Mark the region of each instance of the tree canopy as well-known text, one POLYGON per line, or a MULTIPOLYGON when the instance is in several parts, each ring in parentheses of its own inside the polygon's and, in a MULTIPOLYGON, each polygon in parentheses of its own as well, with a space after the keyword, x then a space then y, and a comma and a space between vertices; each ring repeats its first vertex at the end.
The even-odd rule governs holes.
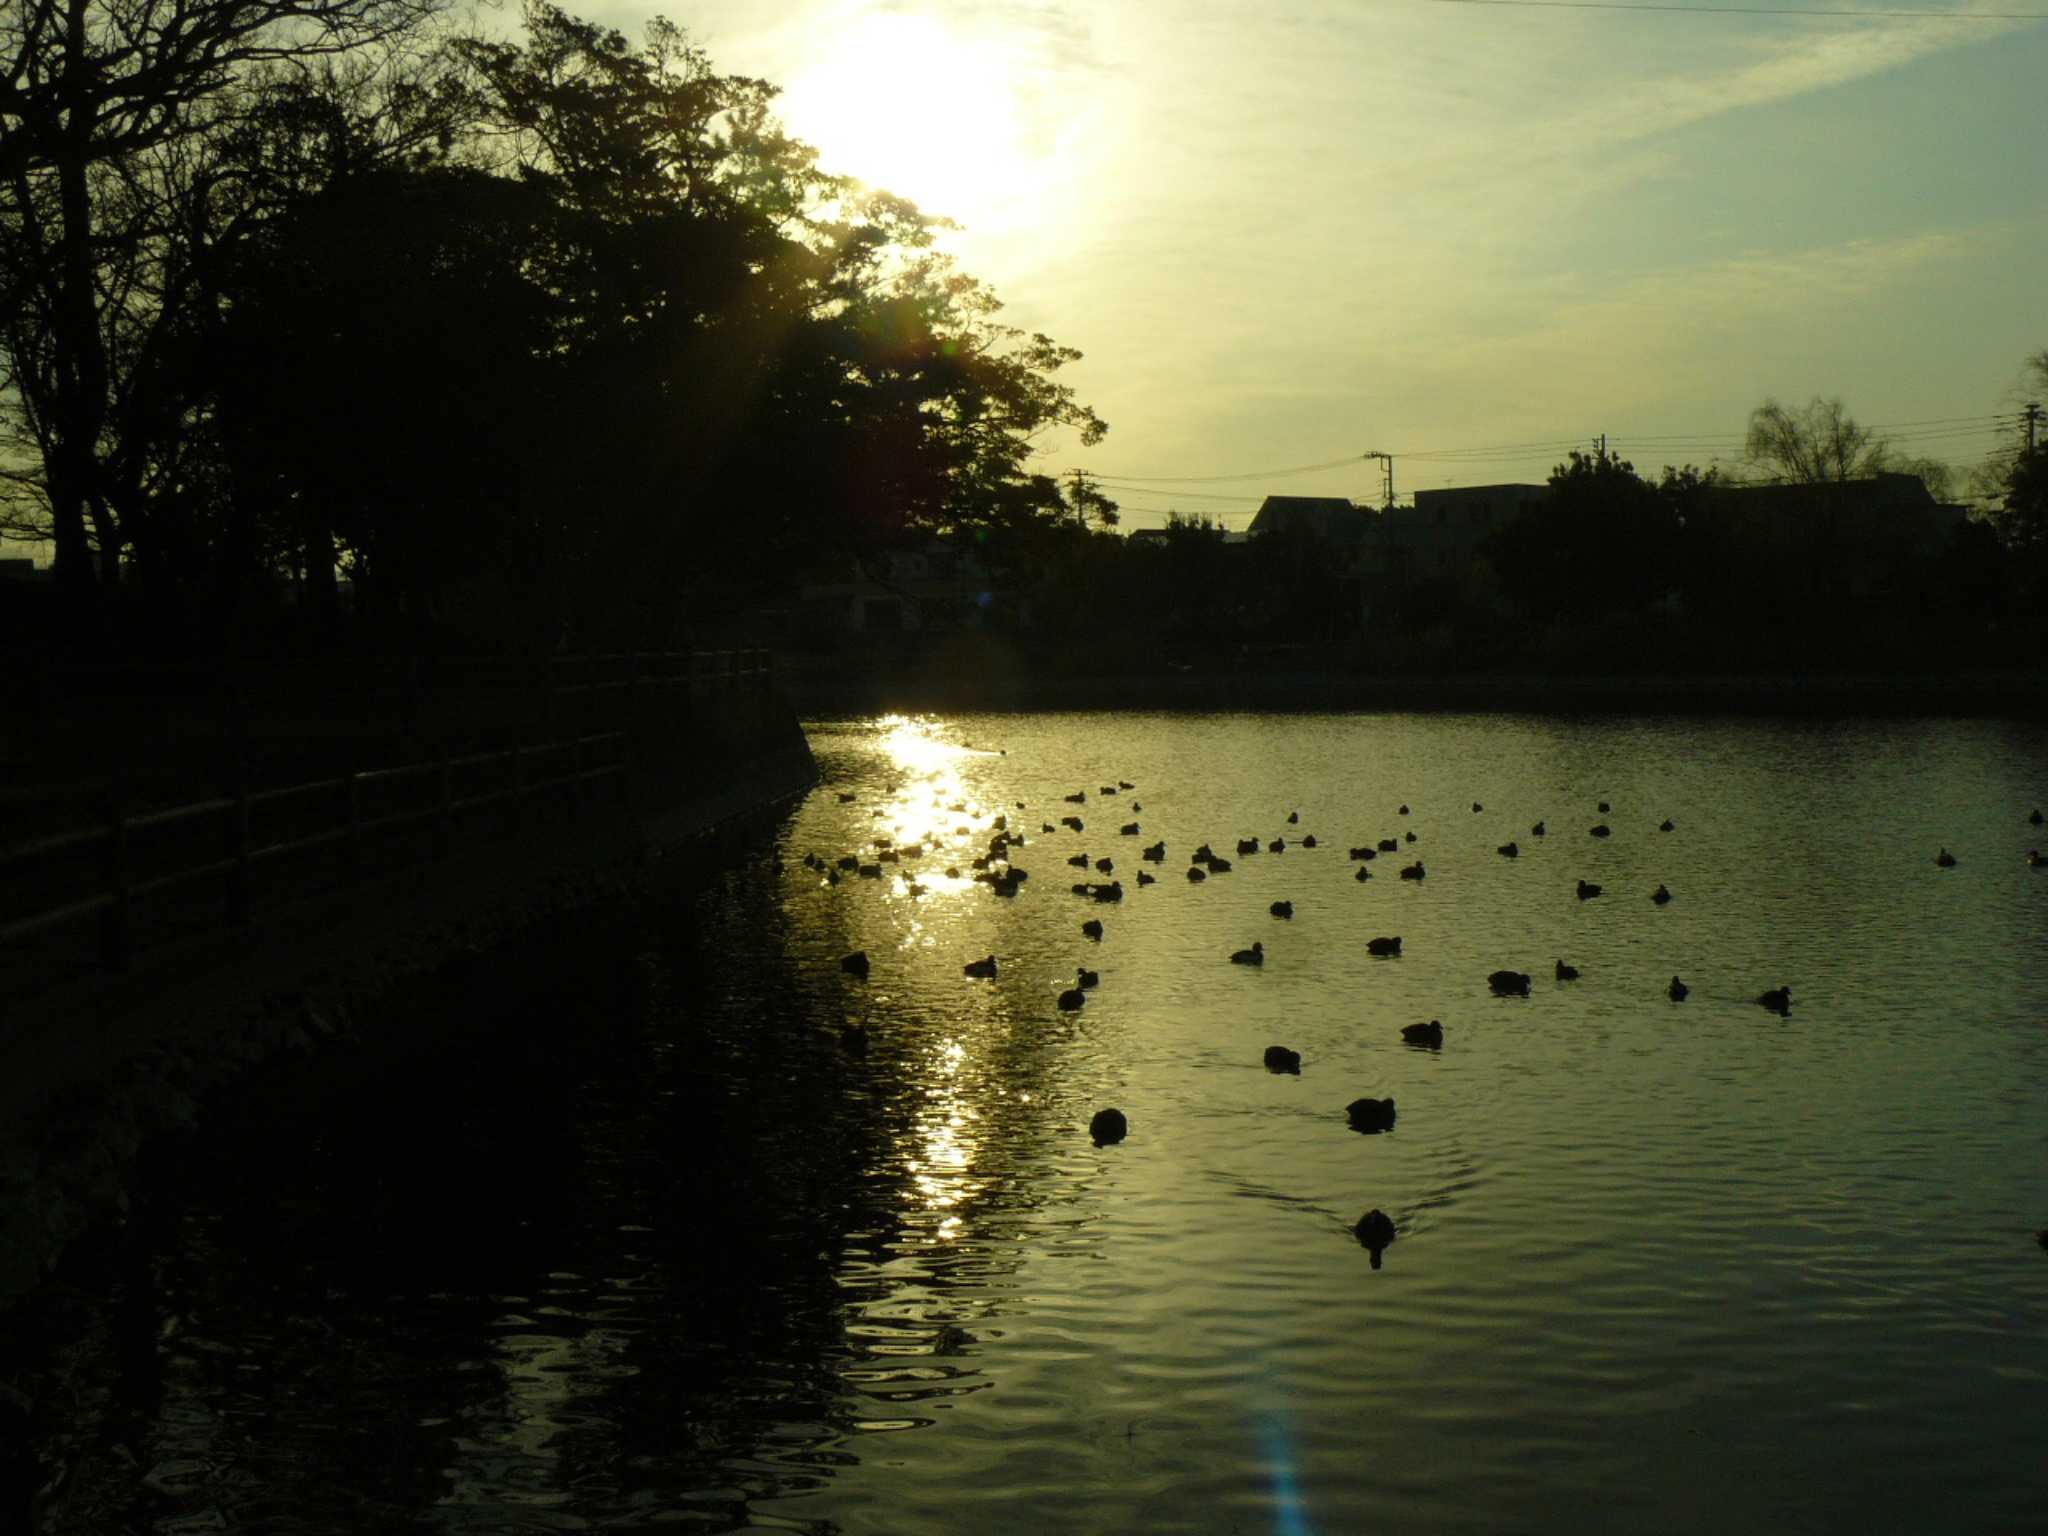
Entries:
POLYGON ((1702 482, 1698 472, 1666 469, 1662 484, 1652 484, 1637 473, 1632 464, 1603 450, 1590 455, 1575 450, 1549 477, 1550 495, 1494 535, 1486 552, 1506 593, 1524 607, 1548 613, 1584 614, 1643 605, 1667 594, 1679 581, 1682 514, 1702 482))
POLYGON ((1746 439, 1746 456, 1771 478, 1790 483, 1814 485, 1843 482, 1866 477, 1887 466, 1888 449, 1884 439, 1849 415, 1840 399, 1815 396, 1803 408, 1790 408, 1769 397, 1751 413, 1746 439))
POLYGON ((830 176, 775 121, 771 84, 718 72, 671 22, 653 22, 643 45, 545 3, 529 4, 520 41, 434 36, 434 0, 68 0, 89 22, 85 52, 59 23, 68 6, 35 6, 0 32, 12 46, 0 95, 0 282, 6 283, 0 409, 34 461, 15 481, 12 521, 52 537, 63 582, 85 607, 102 587, 142 585, 175 611, 232 614, 237 598, 293 572, 318 592, 346 571, 366 611, 408 624, 463 625, 484 611, 533 635, 662 638, 687 610, 731 605, 789 578, 797 561, 877 549, 915 529, 1017 530, 1070 515, 1113 521, 1114 503, 1030 471, 1034 440, 1055 427, 1093 444, 1106 428, 1059 377, 1079 353, 1003 323, 995 296, 933 248, 938 222, 904 200, 830 176))
POLYGON ((0 11, 0 349, 6 358, 0 389, 16 438, 33 445, 37 471, 25 488, 42 510, 63 584, 82 600, 113 575, 123 550, 146 547, 165 465, 168 365, 180 324, 203 299, 196 286, 199 256, 236 192, 211 175, 209 147, 235 132, 239 109, 260 71, 388 46, 421 31, 442 0, 41 0, 0 11))

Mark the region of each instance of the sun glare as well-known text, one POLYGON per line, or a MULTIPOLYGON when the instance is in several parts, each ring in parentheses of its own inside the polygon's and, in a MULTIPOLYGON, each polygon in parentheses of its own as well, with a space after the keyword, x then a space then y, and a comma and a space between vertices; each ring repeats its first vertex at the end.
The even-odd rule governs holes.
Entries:
POLYGON ((896 769, 907 779, 915 779, 935 787, 930 792, 936 796, 957 796, 962 790, 957 771, 960 760, 969 754, 965 749, 947 740, 929 720, 898 715, 880 717, 881 743, 896 769))
POLYGON ((933 16, 868 12, 857 16, 836 39, 829 55, 790 82, 780 105, 791 131, 818 147, 824 167, 913 200, 927 213, 944 216, 980 233, 996 232, 1032 217, 1050 156, 1027 130, 1011 61, 995 40, 963 36, 933 16))

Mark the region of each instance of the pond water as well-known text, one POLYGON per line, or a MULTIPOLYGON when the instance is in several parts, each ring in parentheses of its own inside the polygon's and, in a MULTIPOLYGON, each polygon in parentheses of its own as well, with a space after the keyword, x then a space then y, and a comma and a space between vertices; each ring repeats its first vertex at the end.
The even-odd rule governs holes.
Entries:
POLYGON ((101 1336, 99 1431, 72 1449, 78 1529, 538 1531, 654 1527, 905 1533, 1802 1530, 2035 1527, 2047 1488, 2048 1260, 2032 1234, 2048 1223, 2048 874, 2024 857, 2048 840, 2048 731, 2001 722, 1709 722, 1483 716, 1042 714, 822 723, 811 731, 825 781, 783 828, 780 851, 688 901, 621 921, 613 977, 505 1024, 503 1052, 412 1068, 364 1121, 308 1125, 290 1156, 221 1162, 155 1253, 144 1363, 101 1336), (968 877, 1002 814, 1030 878, 1008 897, 968 877), (923 850, 833 882, 801 859, 875 861, 878 838, 923 850), (1397 1100, 1391 1131, 1354 1133, 1344 1107, 1362 1096, 1397 1100), (1398 1234, 1375 1256, 1351 1232, 1374 1207, 1398 1234), (1098 1148, 1088 1119, 1114 1104, 1129 1137, 1098 1148), (1190 883, 1190 854, 1205 841, 1235 867, 1190 883), (1056 1005, 1083 965, 1100 975, 1078 1011, 1056 1005), (1397 838, 1360 883, 1349 849, 1397 838), (1493 996, 1489 972, 1528 973, 1528 996, 1493 996), (1405 1044, 1401 1027, 1435 1019, 1442 1048, 1405 1044), (1264 1069, 1270 1044, 1301 1053, 1298 1075, 1264 1069), (1784 984, 1794 1000, 1784 1018, 1754 1000, 1784 984), (1116 879, 1120 902, 1071 892, 1116 879))

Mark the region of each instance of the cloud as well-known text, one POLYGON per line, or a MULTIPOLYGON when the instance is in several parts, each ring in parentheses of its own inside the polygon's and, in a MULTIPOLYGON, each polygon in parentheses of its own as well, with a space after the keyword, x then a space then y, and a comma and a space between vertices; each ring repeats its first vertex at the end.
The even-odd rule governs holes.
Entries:
POLYGON ((1716 339, 1836 324, 1845 309, 1867 314, 1885 293, 1933 264, 1962 258, 1974 243, 1966 234, 1935 232, 1889 241, 1858 240, 1829 248, 1785 253, 1760 252, 1703 265, 1646 272, 1598 295, 1552 291, 1526 306, 1526 312, 1542 316, 1540 323, 1471 339, 1455 349, 1430 348, 1439 361, 1481 373, 1499 369, 1507 352, 1588 364, 1593 358, 1614 357, 1658 364, 1716 349, 1716 339))
POLYGON ((980 38, 996 38, 1028 51, 1033 65, 1080 81, 1106 73, 1107 63, 1097 47, 1097 27, 1074 6, 1058 3, 1034 3, 1030 0, 978 0, 975 4, 934 7, 929 0, 879 0, 873 10, 913 15, 939 15, 963 35, 980 38))
MULTIPOLYGON (((1976 59, 1928 69, 1928 61, 1989 44, 2009 66, 2040 55, 2042 28, 1910 18, 1835 21, 1289 0, 1174 0, 1112 7, 1073 0, 697 0, 693 23, 718 65, 788 83, 879 10, 925 16, 1005 58, 1043 181, 1030 217, 963 232, 948 244, 1010 303, 1004 318, 1082 348, 1072 381, 1115 427, 1101 458, 1122 469, 1194 472, 1326 459, 1344 447, 1514 441, 1572 426, 1739 424, 1765 390, 1890 391, 1899 418, 1969 405, 1974 356, 1991 353, 1998 386, 2021 348, 1994 328, 2024 306, 2025 242, 1994 252, 1984 196, 1948 195, 1949 140, 1890 178, 1854 164, 1856 136, 1886 122, 1902 155, 1932 93, 1983 73, 1976 59)), ((2015 203, 2039 183, 2012 150, 2015 203)), ((2024 141, 2032 98, 2003 110, 2024 141)))
POLYGON ((1581 107, 1523 140, 1524 154, 1567 154, 1649 138, 1716 117, 1776 103, 1892 70, 1932 55, 1988 41, 2025 25, 2020 23, 1971 26, 1923 20, 1900 20, 1767 43, 1759 41, 1744 45, 1764 55, 1753 60, 1634 82, 1581 107))

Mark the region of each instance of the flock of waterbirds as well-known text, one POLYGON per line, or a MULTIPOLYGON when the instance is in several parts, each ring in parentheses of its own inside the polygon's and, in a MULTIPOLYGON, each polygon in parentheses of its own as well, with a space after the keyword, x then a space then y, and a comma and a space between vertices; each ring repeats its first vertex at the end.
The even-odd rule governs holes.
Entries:
MULTIPOLYGON (((1012 850, 1028 846, 1025 834, 1011 829, 1008 812, 993 817, 986 851, 972 858, 973 879, 1002 897, 1014 897, 1030 872, 1011 861, 1012 850)), ((922 843, 902 844, 884 836, 875 838, 868 857, 849 853, 832 862, 808 853, 802 863, 835 886, 845 873, 877 880, 887 867, 923 857, 922 843)), ((1392 1130, 1396 1116, 1395 1099, 1366 1097, 1345 1106, 1350 1128, 1368 1135, 1392 1130)), ((1398 1232, 1392 1219, 1375 1207, 1351 1228, 1376 1268, 1398 1232)), ((1411 831, 1349 848, 1357 882, 1370 881, 1376 858, 1418 841, 1411 831)), ((1128 1117, 1118 1108, 1106 1107, 1093 1114, 1088 1130, 1097 1147, 1121 1143, 1129 1134, 1128 1117)), ((1185 875, 1192 884, 1232 872, 1233 862, 1204 842, 1193 853, 1185 875)), ((1490 973, 1487 986, 1496 997, 1527 997, 1532 990, 1531 974, 1503 968, 1490 973)), ((1056 1007, 1077 1012, 1100 981, 1097 972, 1079 965, 1074 984, 1058 993, 1056 1007)), ((1405 1044, 1432 1051, 1443 1048, 1444 1028, 1438 1019, 1401 1027, 1405 1044)), ((1123 901, 1124 885, 1114 877, 1106 882, 1080 880, 1070 885, 1073 894, 1104 904, 1123 901)), ((1285 1045, 1273 1044, 1264 1050, 1263 1066, 1273 1073, 1300 1074, 1301 1055, 1285 1045)), ((1290 845, 1285 833, 1265 841, 1250 836, 1235 841, 1237 857, 1284 853, 1290 845)), ((1759 993, 1753 1002, 1782 1018, 1791 1015, 1792 988, 1782 984, 1759 993)), ((1079 853, 1065 861, 1076 869, 1114 876, 1115 859, 1079 853)), ((992 954, 964 963, 965 977, 991 980, 999 976, 999 960, 992 954)), ((1400 956, 1402 941, 1398 935, 1369 938, 1366 952, 1381 959, 1400 956)), ((843 956, 841 970, 864 983, 872 970, 865 950, 843 956)), ((1266 960, 1262 940, 1229 954, 1230 963, 1258 968, 1266 960)), ((865 1021, 847 1024, 842 1036, 851 1049, 866 1048, 865 1021)), ((1141 849, 1141 861, 1163 866, 1168 850, 1163 839, 1141 849)), ((1665 992, 1671 1003, 1684 1003, 1691 988, 1674 973, 1665 992)), ((1399 879, 1420 882, 1428 875, 1421 857, 1399 869, 1399 879)), ((1603 897, 1603 887, 1580 878, 1574 894, 1581 902, 1603 897)), ((1553 972, 1558 983, 1578 980, 1581 970, 1558 957, 1553 972)), ((1107 799, 1137 788, 1129 780, 1098 787, 1097 796, 1107 799)), ((1083 936, 1099 943, 1105 932, 1101 919, 1088 919, 1080 925, 1083 936)), ((1278 899, 1268 909, 1272 918, 1292 920, 1293 903, 1278 899)), ((1647 898, 1661 908, 1675 899, 1662 882, 1647 898)), ((1933 860, 1938 868, 1955 868, 1958 861, 1944 845, 1933 860)), ((1080 814, 1067 814, 1060 823, 1076 835, 1086 830, 1080 814)), ((1512 839, 1495 849, 1502 858, 1517 859, 1522 849, 1512 839)), ((1603 819, 1587 829, 1593 838, 1608 838, 1614 829, 1603 819)), ((2031 868, 2048 868, 2048 856, 2030 849, 2025 860, 2031 868)), ((1314 850, 1319 842, 1313 833, 1300 835, 1293 846, 1314 850)), ((1139 821, 1122 823, 1119 836, 1142 836, 1139 821)), ((1088 792, 1082 789, 1063 796, 1067 803, 1085 806, 1088 792)), ((1140 869, 1135 878, 1139 887, 1156 883, 1156 877, 1140 869)), ((1533 823, 1529 836, 1548 837, 1545 820, 1533 823)), ((1595 808, 1602 818, 1611 814, 1611 803, 1601 799, 1595 808)), ((1657 830, 1672 834, 1677 825, 1666 817, 1657 830)), ((2027 821, 2041 827, 2043 812, 2036 808, 2027 821)), ((852 804, 858 796, 840 791, 839 802, 852 804)), ((964 815, 966 803, 955 802, 946 809, 964 815)), ((925 888, 909 880, 908 892, 922 895, 925 888)), ((1299 811, 1289 811, 1287 824, 1299 825, 1299 811)), ((962 878, 956 865, 945 870, 949 878, 962 878)), ((2048 1228, 2035 1236, 2048 1249, 2048 1228)), ((1411 807, 1401 803, 1396 815, 1408 817, 1411 807)), ((1045 822, 1041 834, 1055 833, 1054 824, 1045 822)), ((1472 813, 1483 813, 1484 804, 1474 801, 1472 813)), ((1131 813, 1142 812, 1142 804, 1132 801, 1131 813)))

